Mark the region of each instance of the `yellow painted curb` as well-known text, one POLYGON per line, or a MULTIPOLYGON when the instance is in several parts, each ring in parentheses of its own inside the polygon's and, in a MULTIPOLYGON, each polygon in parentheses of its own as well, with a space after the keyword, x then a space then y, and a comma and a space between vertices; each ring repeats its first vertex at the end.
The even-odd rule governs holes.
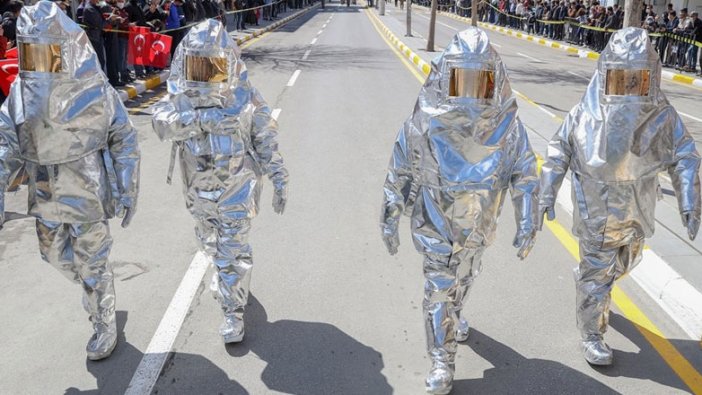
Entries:
POLYGON ((366 10, 368 15, 378 24, 379 30, 383 32, 391 43, 411 62, 427 77, 431 71, 431 66, 418 55, 411 50, 408 46, 398 39, 390 29, 371 11, 366 10))

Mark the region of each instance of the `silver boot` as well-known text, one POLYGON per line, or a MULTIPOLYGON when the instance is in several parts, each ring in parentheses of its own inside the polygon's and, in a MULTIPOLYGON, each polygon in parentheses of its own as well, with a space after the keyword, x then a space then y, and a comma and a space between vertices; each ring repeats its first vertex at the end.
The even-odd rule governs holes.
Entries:
POLYGON ((606 344, 601 336, 594 336, 583 340, 581 346, 584 357, 589 364, 602 366, 611 365, 613 361, 613 354, 611 348, 606 344))
POLYGON ((91 320, 93 323, 94 333, 90 339, 86 347, 87 357, 90 360, 100 360, 109 357, 115 348, 117 343, 117 331, 115 315, 113 311, 106 319, 98 319, 97 316, 91 316, 91 320))
POLYGON ((438 361, 434 361, 431 369, 425 381, 426 391, 431 394, 441 395, 450 393, 452 389, 452 385, 454 376, 454 365, 438 361))
POLYGON ((244 336, 244 322, 242 318, 238 318, 230 315, 225 317, 224 321, 219 330, 225 344, 232 343, 238 343, 242 341, 244 336))
POLYGON ((457 342, 464 342, 468 340, 470 329, 468 321, 461 316, 456 324, 456 333, 455 337, 457 342))

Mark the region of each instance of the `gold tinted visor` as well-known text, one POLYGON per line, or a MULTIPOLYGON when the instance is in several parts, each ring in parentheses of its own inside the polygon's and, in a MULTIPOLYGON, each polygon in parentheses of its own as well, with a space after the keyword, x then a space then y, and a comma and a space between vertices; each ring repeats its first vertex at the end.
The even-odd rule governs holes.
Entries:
POLYGON ((494 71, 490 70, 469 69, 461 68, 450 68, 449 91, 449 97, 462 97, 480 99, 492 99, 494 94, 495 86, 495 78, 494 71))
POLYGON ((56 44, 19 43, 19 67, 21 71, 56 73, 60 73, 62 70, 61 45, 56 44))
POLYGON ((217 57, 209 57, 185 55, 185 76, 186 80, 196 82, 221 83, 225 83, 228 81, 229 67, 229 63, 227 58, 217 57))
POLYGON ((611 69, 606 72, 606 85, 605 94, 617 96, 649 96, 650 80, 651 71, 646 69, 632 70, 611 69))

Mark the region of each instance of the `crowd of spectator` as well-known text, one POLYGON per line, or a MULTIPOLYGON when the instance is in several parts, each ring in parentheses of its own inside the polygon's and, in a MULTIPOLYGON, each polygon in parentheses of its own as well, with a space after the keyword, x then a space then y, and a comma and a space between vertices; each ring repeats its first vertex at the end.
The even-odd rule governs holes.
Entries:
MULTIPOLYGON (((612 32, 622 27, 624 20, 624 11, 619 5, 605 6, 596 0, 484 0, 478 3, 477 9, 479 21, 521 30, 555 40, 561 40, 600 52, 607 43, 612 32)), ((641 27, 647 29, 665 67, 673 67, 680 71, 697 73, 702 76, 702 71, 697 70, 698 62, 702 64, 702 22, 697 11, 690 12, 685 8, 676 11, 671 3, 663 13, 656 14, 652 5, 645 5, 641 17, 641 27)), ((438 0, 440 10, 457 13, 462 16, 470 16, 471 0, 438 0)), ((429 5, 431 0, 414 0, 423 5, 429 5)))
MULTIPOLYGON (((149 74, 159 72, 156 68, 129 64, 128 58, 129 36, 129 28, 133 26, 148 28, 151 32, 167 34, 172 37, 171 55, 191 25, 208 18, 219 18, 232 30, 243 30, 252 25, 258 26, 260 21, 277 19, 280 12, 307 6, 311 0, 80 0, 74 14, 69 0, 55 0, 58 6, 85 28, 86 33, 111 84, 117 88, 132 82, 137 78, 144 78, 149 74)), ((0 12, 2 19, 0 26, 0 59, 8 49, 16 45, 16 22, 24 3, 19 0, 0 0, 0 12)))

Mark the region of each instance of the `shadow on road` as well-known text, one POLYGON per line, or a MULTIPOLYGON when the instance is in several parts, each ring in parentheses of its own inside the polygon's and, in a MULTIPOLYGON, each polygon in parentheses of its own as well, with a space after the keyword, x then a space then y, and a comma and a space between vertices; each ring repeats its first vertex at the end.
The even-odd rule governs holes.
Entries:
POLYGON ((227 351, 234 357, 242 357, 252 352, 268 364, 260 377, 269 389, 291 394, 319 395, 336 394, 370 394, 379 395, 392 393, 392 389, 381 372, 384 366, 382 355, 371 347, 366 346, 332 325, 324 323, 284 320, 269 322, 264 308, 255 297, 250 296, 246 314, 246 337, 243 343, 227 346, 227 351))
POLYGON ((292 71, 297 69, 308 70, 335 70, 358 69, 376 69, 380 64, 388 62, 383 60, 383 56, 387 55, 387 51, 375 49, 358 47, 348 47, 324 45, 317 45, 311 53, 308 60, 300 60, 309 46, 304 45, 277 47, 263 46, 249 47, 243 52, 242 57, 247 65, 257 64, 256 71, 261 72, 269 70, 292 71))
POLYGON ((474 393, 479 394, 546 394, 550 393, 571 394, 616 394, 617 392, 589 376, 561 363, 543 359, 527 358, 509 347, 491 338, 478 330, 472 328, 468 343, 471 349, 495 367, 485 371, 482 379, 458 380, 454 382, 453 393, 458 394, 474 393))
MULTIPOLYGON (((615 362, 610 368, 595 368, 599 373, 611 377, 626 377, 653 381, 672 388, 677 388, 686 392, 690 390, 666 364, 658 353, 646 339, 643 334, 652 339, 661 338, 646 329, 638 326, 619 314, 612 313, 610 317, 610 326, 631 341, 639 348, 639 352, 626 352, 614 349, 614 358, 615 362)), ((671 340, 670 343, 675 343, 675 347, 679 350, 688 349, 699 351, 698 343, 691 340, 671 340)))
MULTIPOLYGON (((144 354, 126 341, 124 330, 128 315, 127 311, 117 311, 118 327, 118 344, 112 355, 107 359, 95 362, 86 360, 86 369, 97 379, 97 389, 83 390, 73 387, 66 389, 64 393, 68 395, 79 394, 123 394, 144 354)), ((227 373, 205 358, 198 355, 178 353, 171 353, 171 357, 166 363, 164 370, 169 369, 175 355, 180 363, 193 368, 188 374, 173 376, 184 378, 183 383, 177 383, 178 378, 172 379, 171 385, 177 385, 180 393, 204 393, 205 388, 208 392, 236 394, 248 394, 241 385, 229 379, 227 373)), ((153 393, 158 395, 159 389, 155 386, 153 393)))

